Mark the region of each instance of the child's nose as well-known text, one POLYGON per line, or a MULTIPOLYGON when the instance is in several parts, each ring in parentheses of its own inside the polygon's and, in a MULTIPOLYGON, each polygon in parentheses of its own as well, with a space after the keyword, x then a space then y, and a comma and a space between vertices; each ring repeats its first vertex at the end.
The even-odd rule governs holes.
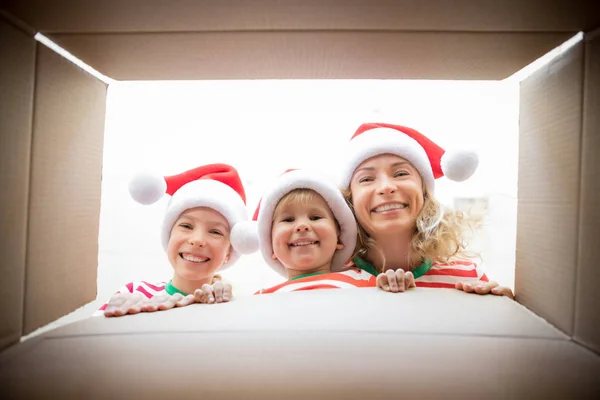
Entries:
POLYGON ((296 226, 295 231, 298 232, 309 231, 310 229, 310 225, 305 222, 301 222, 296 226))
POLYGON ((189 244, 193 246, 198 246, 202 247, 205 246, 206 242, 203 234, 196 234, 191 236, 190 235, 189 244))

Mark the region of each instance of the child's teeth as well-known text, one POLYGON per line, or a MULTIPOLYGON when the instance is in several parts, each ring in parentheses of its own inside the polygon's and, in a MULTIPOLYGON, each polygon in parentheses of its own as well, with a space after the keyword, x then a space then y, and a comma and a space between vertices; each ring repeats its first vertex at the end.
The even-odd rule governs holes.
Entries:
POLYGON ((193 262, 203 262, 207 260, 207 258, 202 257, 198 257, 186 254, 182 254, 184 255, 182 256, 185 260, 193 262))
POLYGON ((304 246, 318 243, 316 241, 312 241, 310 242, 301 242, 292 244, 292 246, 296 246, 294 247, 300 246, 304 246))

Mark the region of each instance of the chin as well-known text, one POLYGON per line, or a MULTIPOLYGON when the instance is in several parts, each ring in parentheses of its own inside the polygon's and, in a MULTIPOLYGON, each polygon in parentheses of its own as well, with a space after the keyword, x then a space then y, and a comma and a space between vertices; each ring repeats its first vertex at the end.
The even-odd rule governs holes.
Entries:
POLYGON ((415 228, 415 223, 408 223, 404 221, 395 221, 386 224, 382 224, 375 227, 376 232, 379 234, 400 234, 408 232, 413 232, 415 228))

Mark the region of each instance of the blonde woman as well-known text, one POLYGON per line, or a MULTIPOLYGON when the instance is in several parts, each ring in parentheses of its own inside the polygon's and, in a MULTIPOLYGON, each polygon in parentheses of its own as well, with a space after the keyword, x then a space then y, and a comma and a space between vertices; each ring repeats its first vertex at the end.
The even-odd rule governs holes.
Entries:
POLYGON ((359 226, 358 241, 352 263, 357 267, 377 276, 377 286, 389 292, 401 292, 412 287, 455 288, 469 293, 502 295, 514 298, 512 291, 489 280, 465 250, 465 234, 470 225, 469 220, 460 212, 444 209, 434 197, 435 179, 445 176, 454 181, 464 181, 474 173, 478 163, 476 155, 469 152, 446 152, 425 136, 413 129, 397 125, 378 123, 368 123, 360 126, 352 138, 345 154, 346 158, 342 171, 341 186, 347 201, 355 215, 359 226))

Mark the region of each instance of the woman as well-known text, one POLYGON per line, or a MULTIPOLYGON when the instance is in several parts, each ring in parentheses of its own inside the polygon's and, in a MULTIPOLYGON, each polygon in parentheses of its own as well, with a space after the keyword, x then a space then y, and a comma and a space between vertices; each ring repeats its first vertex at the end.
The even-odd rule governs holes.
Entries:
POLYGON ((362 124, 351 139, 341 179, 341 185, 346 199, 353 210, 359 225, 359 238, 353 262, 356 266, 377 276, 377 285, 386 291, 399 292, 414 286, 455 288, 470 293, 503 295, 514 298, 511 290, 489 281, 485 275, 470 258, 465 248, 464 232, 472 224, 462 213, 444 209, 434 196, 435 179, 444 176, 455 181, 467 180, 474 172, 478 163, 476 155, 468 152, 446 152, 418 131, 402 126, 379 123, 362 124))

